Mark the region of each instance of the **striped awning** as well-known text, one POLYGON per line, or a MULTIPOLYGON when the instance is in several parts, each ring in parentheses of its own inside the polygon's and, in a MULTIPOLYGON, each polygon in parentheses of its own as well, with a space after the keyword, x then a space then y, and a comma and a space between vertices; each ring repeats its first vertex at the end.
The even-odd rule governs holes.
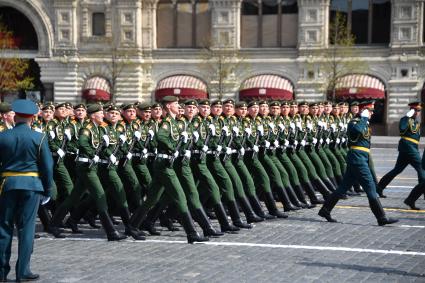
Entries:
POLYGON ((239 94, 239 99, 242 100, 266 99, 293 100, 293 84, 288 80, 280 76, 267 74, 268 75, 259 75, 248 79, 244 81, 240 89, 239 94))
POLYGON ((92 77, 85 82, 82 93, 83 97, 84 98, 91 101, 109 101, 110 99, 110 85, 108 81, 104 78, 100 77, 92 77))
POLYGON ((174 76, 168 77, 160 81, 157 86, 155 92, 155 100, 160 101, 164 96, 171 95, 177 96, 182 99, 204 99, 208 98, 207 86, 204 82, 197 78, 192 76, 186 75, 178 75, 174 76))
POLYGON ((348 99, 352 98, 359 99, 385 99, 385 87, 383 83, 378 79, 374 77, 368 75, 354 74, 351 75, 347 75, 337 80, 335 87, 337 97, 343 99, 348 99))

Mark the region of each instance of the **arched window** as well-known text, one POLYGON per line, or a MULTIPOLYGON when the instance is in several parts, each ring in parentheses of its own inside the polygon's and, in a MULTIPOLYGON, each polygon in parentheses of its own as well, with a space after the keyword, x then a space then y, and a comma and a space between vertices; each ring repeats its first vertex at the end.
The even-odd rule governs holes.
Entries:
POLYGON ((211 15, 207 0, 199 0, 194 2, 187 0, 169 1, 171 0, 160 0, 158 4, 157 15, 157 46, 160 48, 174 48, 178 47, 183 48, 195 48, 207 45, 210 38, 211 15))
POLYGON ((296 0, 245 0, 242 2, 241 17, 241 47, 295 47, 297 43, 298 23, 298 8, 296 0))
POLYGON ((330 22, 334 21, 337 13, 340 13, 345 19, 348 32, 351 32, 355 39, 355 44, 388 44, 390 41, 391 19, 391 0, 332 0, 330 10, 330 22))

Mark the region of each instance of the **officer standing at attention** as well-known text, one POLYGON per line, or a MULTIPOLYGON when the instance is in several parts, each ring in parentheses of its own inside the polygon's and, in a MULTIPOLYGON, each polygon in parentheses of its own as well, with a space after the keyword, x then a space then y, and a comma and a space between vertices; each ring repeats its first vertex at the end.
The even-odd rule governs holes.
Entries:
POLYGON ((365 191, 369 201, 369 205, 380 226, 397 222, 397 219, 387 218, 376 192, 376 186, 369 166, 369 162, 371 131, 369 127, 369 121, 373 113, 374 107, 373 102, 364 102, 360 105, 362 110, 360 116, 355 117, 348 125, 347 133, 349 141, 349 151, 347 155, 347 168, 342 181, 337 190, 327 197, 323 206, 320 210, 318 214, 329 222, 338 222, 332 218, 330 213, 337 203, 354 183, 358 181, 365 191))
POLYGON ((18 234, 18 259, 16 265, 16 281, 30 281, 39 279, 39 274, 33 274, 30 270, 30 259, 33 248, 33 242, 35 230, 35 219, 41 196, 49 197, 53 176, 53 162, 45 134, 30 130, 30 126, 33 121, 34 115, 38 113, 38 108, 32 101, 19 99, 12 103, 12 109, 16 114, 15 118, 16 124, 15 128, 0 133, 0 160, 1 164, 0 205, 0 282, 6 282, 10 267, 11 248, 14 226, 16 222, 18 234))
POLYGON ((383 191, 390 182, 410 164, 417 172, 418 176, 418 183, 425 181, 425 172, 422 168, 420 154, 418 148, 420 137, 420 122, 417 121, 417 117, 420 116, 422 105, 418 102, 408 103, 410 109, 405 116, 400 119, 399 127, 400 133, 400 139, 398 147, 399 154, 395 166, 392 170, 382 177, 377 186, 377 191, 381 198, 385 198, 383 191))

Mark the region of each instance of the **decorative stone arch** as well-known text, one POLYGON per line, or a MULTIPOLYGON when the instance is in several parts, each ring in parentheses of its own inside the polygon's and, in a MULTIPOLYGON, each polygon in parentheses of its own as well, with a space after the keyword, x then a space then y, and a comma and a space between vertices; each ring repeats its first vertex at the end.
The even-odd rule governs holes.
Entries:
POLYGON ((50 57, 52 53, 53 42, 54 36, 52 24, 51 24, 49 15, 46 12, 47 9, 41 4, 34 1, 27 1, 5 0, 0 0, 0 6, 6 6, 11 7, 19 11, 28 18, 33 25, 37 35, 38 41, 38 57, 50 57))

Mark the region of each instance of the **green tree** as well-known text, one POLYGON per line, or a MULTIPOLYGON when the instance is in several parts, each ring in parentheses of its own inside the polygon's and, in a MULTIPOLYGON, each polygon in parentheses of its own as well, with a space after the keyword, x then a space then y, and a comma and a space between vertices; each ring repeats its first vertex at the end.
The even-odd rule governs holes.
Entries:
POLYGON ((16 57, 14 53, 18 48, 16 44, 12 33, 0 19, 0 92, 2 102, 5 96, 8 93, 26 90, 34 89, 34 84, 33 82, 34 78, 28 75, 29 66, 30 66, 29 60, 16 57))

